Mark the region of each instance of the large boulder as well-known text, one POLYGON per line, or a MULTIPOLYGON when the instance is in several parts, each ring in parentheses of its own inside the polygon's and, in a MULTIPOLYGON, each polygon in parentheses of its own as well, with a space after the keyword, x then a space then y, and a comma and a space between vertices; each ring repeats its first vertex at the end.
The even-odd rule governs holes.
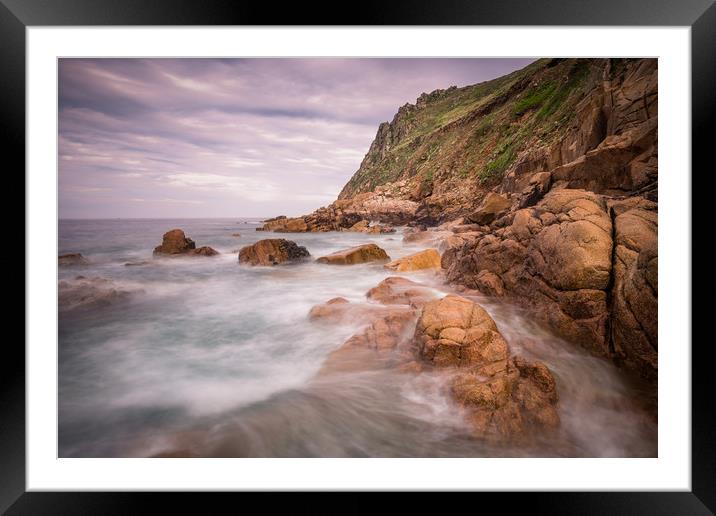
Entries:
POLYGON ((78 253, 71 253, 58 256, 58 266, 64 266, 86 265, 90 263, 82 254, 78 253))
POLYGON ((390 262, 384 265, 384 268, 398 272, 405 272, 412 271, 435 268, 439 269, 441 266, 441 256, 437 249, 430 248, 390 262))
POLYGON ((445 261, 448 280, 479 290, 488 295, 505 295, 532 310, 536 318, 547 323, 560 335, 601 355, 608 355, 607 330, 608 313, 607 295, 612 269, 612 222, 603 196, 582 190, 552 189, 536 206, 519 210, 512 215, 505 226, 465 244, 453 253, 449 261, 445 261))
POLYGON ((321 257, 316 260, 319 263, 338 265, 350 265, 371 262, 379 262, 391 260, 384 250, 375 244, 364 244, 340 251, 321 257))
POLYGON ((612 292, 611 335, 614 351, 618 359, 648 378, 656 380, 658 361, 658 247, 657 243, 658 217, 655 203, 643 199, 639 201, 617 203, 611 207, 615 217, 615 244, 614 283, 612 292))
POLYGON ((482 225, 488 225, 494 221, 499 215, 509 209, 511 205, 511 201, 504 196, 490 191, 485 197, 479 208, 474 212, 465 218, 466 222, 482 225))
POLYGON ((464 407, 474 435, 481 439, 503 442, 529 439, 535 431, 555 429, 560 421, 556 406, 558 401, 556 382, 548 368, 540 362, 530 362, 520 357, 510 357, 508 346, 493 320, 482 307, 472 301, 456 295, 448 295, 442 299, 431 302, 424 306, 415 329, 414 342, 416 352, 423 362, 438 368, 450 368, 454 373, 450 381, 450 392, 454 400, 464 407))
POLYGON ((183 230, 179 229, 174 229, 167 232, 163 235, 162 244, 154 248, 154 255, 174 255, 187 253, 187 252, 196 248, 195 242, 191 239, 187 238, 183 230))
POLYGON ((242 248, 239 252, 239 262, 251 265, 271 266, 285 263, 298 262, 310 256, 306 248, 298 245, 294 242, 286 239, 264 239, 253 244, 242 248))
POLYGON ((427 303, 423 308, 415 330, 415 341, 420 357, 438 367, 476 365, 484 364, 506 359, 508 354, 508 346, 491 317, 481 306, 465 298, 454 295, 449 295, 444 298, 427 303))

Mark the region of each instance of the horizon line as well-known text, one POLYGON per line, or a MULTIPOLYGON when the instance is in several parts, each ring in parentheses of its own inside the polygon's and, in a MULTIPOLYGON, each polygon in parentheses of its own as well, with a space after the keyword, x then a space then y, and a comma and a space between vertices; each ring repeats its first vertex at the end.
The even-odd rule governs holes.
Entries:
POLYGON ((269 216, 222 216, 220 217, 58 217, 57 221, 68 220, 197 220, 208 219, 247 218, 274 218, 269 216))

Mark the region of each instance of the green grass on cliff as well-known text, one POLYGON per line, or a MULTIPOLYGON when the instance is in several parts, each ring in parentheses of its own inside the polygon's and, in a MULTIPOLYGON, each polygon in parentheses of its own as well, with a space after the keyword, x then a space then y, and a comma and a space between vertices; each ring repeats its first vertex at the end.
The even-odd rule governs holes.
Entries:
POLYGON ((392 123, 394 134, 402 135, 399 141, 392 140, 392 147, 366 161, 342 190, 341 198, 352 197, 358 193, 371 191, 377 186, 403 179, 440 184, 449 180, 468 181, 473 180, 483 184, 498 182, 526 149, 546 144, 558 138, 569 126, 575 115, 575 106, 591 88, 598 84, 605 61, 580 59, 542 59, 506 76, 479 84, 455 89, 433 97, 421 108, 409 107, 392 123))
POLYGON ((561 84, 549 97, 543 104, 537 115, 537 120, 543 120, 547 119, 561 108, 567 104, 568 97, 575 90, 583 84, 587 77, 589 72, 589 65, 583 61, 579 61, 571 71, 567 81, 561 84))
POLYGON ((553 95, 556 89, 555 84, 550 82, 542 85, 533 90, 528 92, 525 96, 515 103, 512 109, 512 113, 518 116, 523 114, 527 111, 542 105, 545 101, 553 95))
POLYGON ((504 173, 514 160, 516 156, 516 145, 512 143, 503 147, 497 157, 485 165, 485 166, 478 176, 481 183, 486 183, 492 179, 501 178, 504 173))

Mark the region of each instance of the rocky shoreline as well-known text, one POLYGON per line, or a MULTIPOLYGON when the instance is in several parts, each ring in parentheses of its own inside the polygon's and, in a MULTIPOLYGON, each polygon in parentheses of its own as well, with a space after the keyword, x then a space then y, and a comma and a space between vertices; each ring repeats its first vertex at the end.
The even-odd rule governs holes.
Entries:
MULTIPOLYGON (((404 236, 405 241, 428 241, 441 251, 441 264, 449 283, 478 290, 485 295, 503 297, 532 310, 535 318, 569 341, 655 382, 658 370, 657 313, 658 286, 657 107, 657 69, 655 60, 594 60, 583 76, 579 91, 566 98, 574 98, 572 123, 559 128, 547 128, 547 136, 527 141, 498 181, 467 181, 447 172, 459 164, 455 158, 438 164, 447 169, 437 177, 433 173, 429 190, 423 178, 408 167, 393 180, 356 192, 351 185, 370 176, 372 170, 409 140, 415 128, 405 122, 403 113, 429 110, 432 102, 443 102, 456 92, 424 97, 419 106, 403 107, 391 124, 382 125, 360 169, 335 202, 303 217, 269 219, 260 230, 289 233, 364 230, 383 232, 383 224, 412 226, 414 231, 404 236)), ((505 97, 498 101, 488 95, 485 105, 438 131, 441 138, 475 122, 475 115, 495 120, 503 115, 506 132, 516 125, 542 124, 540 114, 528 110, 514 120, 515 107, 505 108, 505 97)), ((580 65, 564 60, 551 60, 512 85, 511 96, 526 102, 535 83, 552 84, 554 71, 562 67, 568 75, 580 65)), ((415 137, 413 145, 422 145, 426 136, 415 137)))
POLYGON ((441 298, 424 285, 399 276, 390 276, 365 295, 370 302, 364 305, 350 303, 340 297, 314 307, 310 314, 311 320, 336 324, 345 322, 347 318, 370 320, 365 329, 351 337, 328 357, 319 375, 388 367, 406 375, 440 371, 447 377, 448 393, 454 402, 465 409, 474 437, 502 445, 518 441, 523 443, 538 436, 540 432, 553 431, 559 427, 558 396, 555 378, 542 362, 530 362, 519 356, 512 356, 507 343, 492 319, 480 305, 464 297, 452 294, 441 298))
MULTIPOLYGON (((318 375, 329 375, 341 372, 390 368, 402 374, 420 374, 427 371, 440 372, 446 377, 449 395, 455 404, 463 408, 476 438, 502 444, 534 438, 540 431, 552 431, 559 426, 558 397, 555 380, 547 367, 540 362, 531 362, 510 353, 508 344, 487 312, 475 302, 453 293, 443 297, 428 286, 401 276, 389 276, 366 293, 366 303, 352 303, 343 298, 335 298, 312 308, 306 316, 316 324, 360 323, 362 329, 329 355, 318 375)), ((441 257, 438 249, 430 248, 394 260, 375 243, 368 243, 317 258, 314 262, 327 266, 349 266, 368 263, 382 264, 390 272, 432 271, 441 275, 441 257)), ((109 279, 79 277, 59 282, 61 310, 101 308, 129 300, 136 292, 121 289, 109 279)), ((288 266, 309 260, 311 255, 306 248, 286 239, 263 239, 239 249, 238 262, 247 266, 288 266)), ((154 250, 154 256, 213 256, 218 253, 197 252, 194 242, 179 228, 164 233, 163 243, 154 250)), ((90 263, 78 253, 64 264, 90 263)))

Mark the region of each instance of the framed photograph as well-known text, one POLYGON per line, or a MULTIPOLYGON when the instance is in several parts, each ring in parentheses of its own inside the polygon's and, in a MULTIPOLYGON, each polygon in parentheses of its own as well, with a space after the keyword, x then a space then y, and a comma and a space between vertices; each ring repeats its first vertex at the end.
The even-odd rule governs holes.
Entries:
POLYGON ((520 503, 550 513, 711 514, 716 506, 710 364, 701 345, 692 346, 691 305, 692 166, 705 161, 707 132, 714 105, 716 10, 711 1, 618 3, 530 2, 366 5, 351 18, 318 19, 310 7, 278 9, 213 2, 1 1, 2 113, 8 152, 25 172, 25 348, 10 344, 0 411, 0 508, 11 514, 135 512, 140 491, 466 491, 484 497, 495 491, 525 492, 520 503))

